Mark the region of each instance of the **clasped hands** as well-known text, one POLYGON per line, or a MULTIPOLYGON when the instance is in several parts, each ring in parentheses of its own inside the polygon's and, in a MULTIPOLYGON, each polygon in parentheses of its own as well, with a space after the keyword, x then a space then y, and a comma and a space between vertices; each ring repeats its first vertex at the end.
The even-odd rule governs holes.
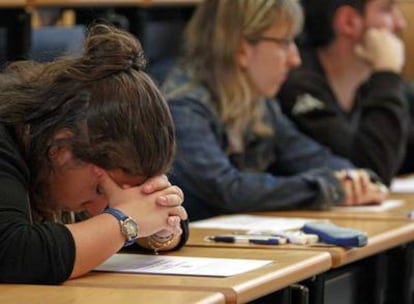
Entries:
POLYGON ((180 188, 171 184, 165 175, 156 176, 149 179, 139 186, 122 185, 118 185, 107 173, 103 173, 100 178, 100 185, 110 207, 119 209, 127 215, 133 218, 138 224, 138 234, 140 238, 149 236, 154 234, 160 237, 164 237, 170 235, 179 236, 182 232, 180 224, 181 220, 187 219, 187 214, 184 208, 181 206, 184 199, 184 194, 180 188))
POLYGON ((348 169, 335 172, 335 176, 340 182, 343 188, 345 195, 345 200, 339 204, 342 206, 363 205, 366 204, 378 204, 387 198, 389 192, 386 186, 381 183, 372 181, 369 175, 365 170, 359 169, 348 169))

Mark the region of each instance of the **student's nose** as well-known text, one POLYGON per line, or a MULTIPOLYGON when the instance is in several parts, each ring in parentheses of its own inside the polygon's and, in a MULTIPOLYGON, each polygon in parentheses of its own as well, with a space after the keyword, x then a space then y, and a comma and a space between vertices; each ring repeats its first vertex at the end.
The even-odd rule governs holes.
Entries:
POLYGON ((299 66, 300 64, 301 66, 301 58, 299 53, 298 48, 295 42, 293 42, 290 46, 288 56, 288 62, 289 68, 294 68, 299 66))
POLYGON ((394 6, 393 13, 393 20, 394 32, 398 34, 399 34, 406 29, 407 25, 406 19, 405 18, 401 10, 396 6, 394 6))

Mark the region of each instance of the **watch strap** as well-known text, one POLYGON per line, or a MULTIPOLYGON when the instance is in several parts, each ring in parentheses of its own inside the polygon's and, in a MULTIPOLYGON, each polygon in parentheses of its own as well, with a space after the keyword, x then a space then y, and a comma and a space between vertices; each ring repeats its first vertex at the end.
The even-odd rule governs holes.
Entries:
MULTIPOLYGON (((132 219, 131 220, 133 219, 131 218, 123 213, 123 212, 117 209, 108 207, 106 208, 105 208, 103 212, 106 213, 110 214, 119 220, 121 226, 122 228, 123 223, 128 219, 132 219)), ((121 228, 121 232, 122 232, 126 239, 125 244, 124 242, 124 247, 132 245, 136 240, 137 238, 128 239, 128 236, 124 234, 123 229, 121 228)))

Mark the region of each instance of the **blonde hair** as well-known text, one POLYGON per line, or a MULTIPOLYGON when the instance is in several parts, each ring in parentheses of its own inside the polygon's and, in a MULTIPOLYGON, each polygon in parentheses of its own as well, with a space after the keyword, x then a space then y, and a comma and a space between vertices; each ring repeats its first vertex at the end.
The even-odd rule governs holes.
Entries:
POLYGON ((192 17, 186 30, 185 64, 190 65, 194 71, 195 81, 207 86, 212 98, 229 133, 230 145, 230 150, 236 152, 242 152, 244 148, 243 135, 248 127, 251 127, 254 133, 260 136, 268 136, 272 134, 272 130, 262 122, 263 111, 258 100, 261 96, 254 92, 246 76, 237 62, 236 57, 242 39, 250 40, 256 37, 276 23, 282 25, 295 34, 302 28, 302 14, 299 4, 294 0, 209 0, 202 2, 192 17))

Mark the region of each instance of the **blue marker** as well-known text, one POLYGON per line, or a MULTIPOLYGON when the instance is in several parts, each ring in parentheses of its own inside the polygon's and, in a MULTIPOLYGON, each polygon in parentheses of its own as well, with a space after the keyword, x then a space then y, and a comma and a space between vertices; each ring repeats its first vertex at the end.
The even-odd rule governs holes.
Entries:
POLYGON ((410 219, 414 219, 414 210, 413 210, 409 212, 408 211, 407 217, 410 219))
POLYGON ((215 236, 209 236, 207 239, 211 241, 217 242, 234 243, 247 243, 263 245, 273 245, 284 244, 287 242, 286 238, 273 236, 272 237, 266 236, 261 236, 239 235, 217 235, 215 236))

